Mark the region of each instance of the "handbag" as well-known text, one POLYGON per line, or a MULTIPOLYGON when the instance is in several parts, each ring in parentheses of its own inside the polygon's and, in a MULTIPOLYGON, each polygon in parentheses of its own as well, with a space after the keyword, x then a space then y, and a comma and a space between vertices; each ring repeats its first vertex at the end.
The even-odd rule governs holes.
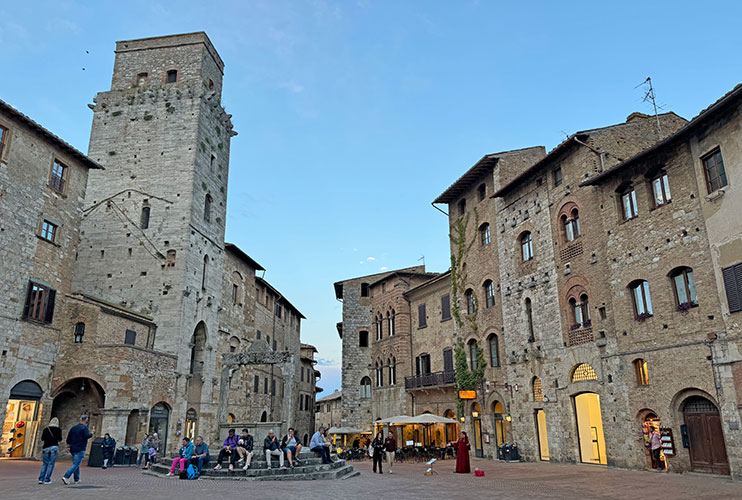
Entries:
POLYGON ((369 457, 373 457, 374 449, 374 447, 373 446, 369 446, 369 457))

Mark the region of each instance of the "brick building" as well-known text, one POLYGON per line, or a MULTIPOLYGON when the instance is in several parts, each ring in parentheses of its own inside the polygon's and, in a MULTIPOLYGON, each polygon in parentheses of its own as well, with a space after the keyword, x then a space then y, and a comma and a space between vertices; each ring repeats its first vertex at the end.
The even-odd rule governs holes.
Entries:
POLYGON ((315 404, 315 432, 322 426, 328 429, 334 427, 341 427, 342 403, 342 391, 336 390, 333 393, 318 399, 315 404))

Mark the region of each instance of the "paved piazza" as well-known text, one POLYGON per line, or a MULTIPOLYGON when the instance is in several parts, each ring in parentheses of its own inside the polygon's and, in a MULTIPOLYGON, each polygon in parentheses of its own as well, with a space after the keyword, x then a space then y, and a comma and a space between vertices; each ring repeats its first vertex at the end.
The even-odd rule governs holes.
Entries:
POLYGON ((77 486, 64 486, 60 478, 68 462, 60 462, 54 473, 53 484, 45 486, 35 484, 41 463, 26 461, 0 461, 0 489, 3 498, 17 500, 34 499, 115 499, 122 498, 142 500, 157 499, 192 499, 241 498, 280 499, 295 498, 318 499, 395 498, 399 499, 466 498, 533 498, 630 499, 645 498, 742 499, 742 484, 723 478, 693 474, 674 474, 621 470, 596 466, 535 463, 504 464, 472 458, 472 465, 485 471, 485 478, 451 473, 455 462, 449 461, 437 465, 438 475, 426 477, 424 464, 397 464, 392 475, 371 474, 371 461, 356 463, 360 476, 349 480, 329 481, 301 481, 265 482, 214 480, 187 481, 147 475, 135 468, 91 469, 83 467, 81 484, 77 486))

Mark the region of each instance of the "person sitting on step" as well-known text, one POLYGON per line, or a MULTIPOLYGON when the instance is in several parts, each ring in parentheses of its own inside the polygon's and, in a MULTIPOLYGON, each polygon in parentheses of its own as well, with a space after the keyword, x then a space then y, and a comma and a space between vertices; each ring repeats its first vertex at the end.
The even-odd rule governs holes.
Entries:
POLYGON ((329 443, 326 443, 324 439, 325 428, 322 426, 320 426, 318 431, 314 433, 310 441, 310 450, 321 455, 323 464, 328 464, 332 463, 330 458, 330 454, 329 443))
POLYGON ((234 467, 234 463, 236 462, 238 455, 237 451, 238 439, 235 433, 236 432, 234 428, 228 430, 228 436, 224 439, 223 447, 220 451, 217 460, 217 464, 214 468, 214 470, 220 470, 222 467, 222 462, 225 457, 229 456, 229 470, 232 471, 234 467))
POLYGON ((237 451, 240 457, 240 461, 244 461, 243 470, 247 470, 250 466, 253 455, 253 437, 249 433, 248 429, 244 428, 246 429, 242 429, 242 433, 238 441, 237 451))
POLYGON ((202 436, 198 436, 195 440, 194 452, 191 458, 191 462, 196 468, 198 473, 200 474, 205 464, 209 463, 210 457, 208 445, 203 440, 202 436))
POLYGON ((282 449, 279 442, 274 434, 273 429, 270 429, 267 436, 264 441, 264 448, 266 459, 267 467, 270 471, 271 467, 271 456, 279 456, 279 462, 281 469, 285 468, 284 463, 284 458, 282 449))
POLYGON ((294 468, 294 462, 298 465, 300 464, 298 457, 300 451, 302 447, 302 445, 299 440, 295 437, 293 428, 288 428, 288 435, 284 436, 280 447, 285 451, 288 459, 290 468, 294 468))
POLYGON ((173 476, 175 471, 176 465, 179 465, 180 469, 180 472, 184 472, 193 454, 194 448, 193 444, 188 437, 184 437, 182 442, 183 446, 180 448, 178 457, 174 458, 171 467, 170 471, 166 476, 173 476))

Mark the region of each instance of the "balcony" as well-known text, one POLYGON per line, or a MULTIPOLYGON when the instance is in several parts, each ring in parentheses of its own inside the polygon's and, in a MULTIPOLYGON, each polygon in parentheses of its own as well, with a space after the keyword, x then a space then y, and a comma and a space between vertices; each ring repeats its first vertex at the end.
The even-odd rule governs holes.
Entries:
POLYGON ((405 390, 414 390, 447 386, 452 386, 456 384, 455 377, 455 373, 452 371, 439 371, 415 376, 405 377, 405 390))

